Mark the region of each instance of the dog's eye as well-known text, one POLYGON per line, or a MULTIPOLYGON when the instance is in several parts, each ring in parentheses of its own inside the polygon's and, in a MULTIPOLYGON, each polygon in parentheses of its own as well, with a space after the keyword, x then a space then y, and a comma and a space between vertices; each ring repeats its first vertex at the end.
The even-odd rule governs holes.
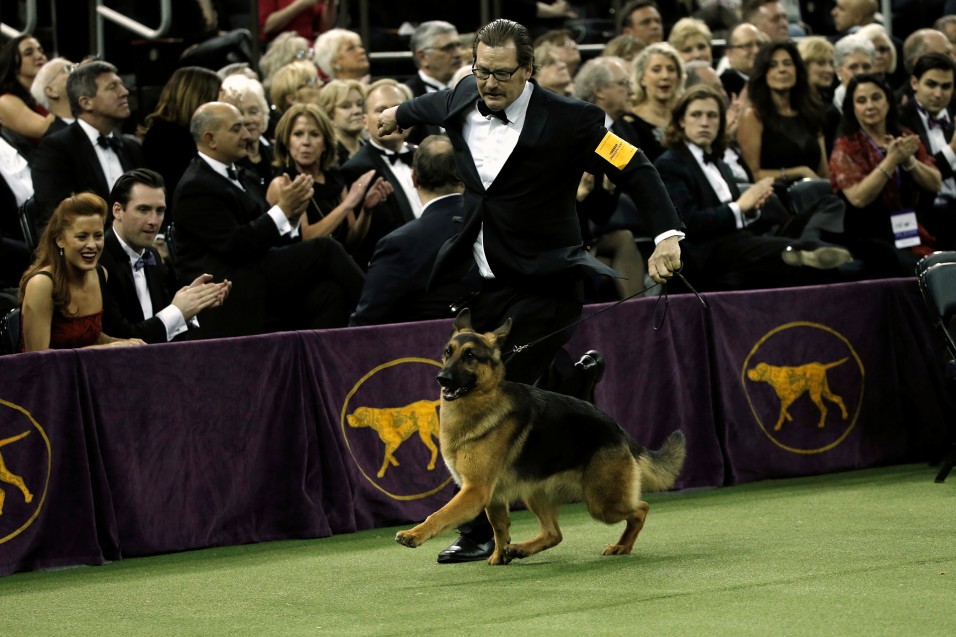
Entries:
POLYGON ((444 357, 450 357, 452 354, 452 349, 450 345, 444 349, 443 354, 444 357))
POLYGON ((469 360, 473 360, 475 359, 475 355, 473 351, 469 349, 465 354, 465 358, 469 360))

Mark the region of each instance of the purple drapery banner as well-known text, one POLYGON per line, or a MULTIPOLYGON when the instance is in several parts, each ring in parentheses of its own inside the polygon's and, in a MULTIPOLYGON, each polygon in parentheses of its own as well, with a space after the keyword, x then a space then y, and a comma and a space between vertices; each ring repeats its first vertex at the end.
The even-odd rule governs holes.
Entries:
MULTIPOLYGON (((454 488, 438 453, 437 371, 440 352, 450 332, 450 320, 414 324, 294 333, 139 348, 34 353, 0 358, 0 454, 5 472, 0 483, 0 573, 82 564, 97 564, 122 557, 285 538, 310 538, 420 520, 448 500, 454 488)), ((942 383, 935 342, 914 282, 900 280, 797 290, 707 294, 708 311, 691 295, 671 296, 661 328, 655 330, 665 306, 652 298, 632 300, 581 324, 568 347, 573 358, 594 347, 603 353, 608 366, 596 400, 642 444, 655 449, 672 430, 682 428, 688 440, 688 459, 676 487, 712 487, 758 479, 810 474, 923 458, 942 441, 956 411, 942 383)))

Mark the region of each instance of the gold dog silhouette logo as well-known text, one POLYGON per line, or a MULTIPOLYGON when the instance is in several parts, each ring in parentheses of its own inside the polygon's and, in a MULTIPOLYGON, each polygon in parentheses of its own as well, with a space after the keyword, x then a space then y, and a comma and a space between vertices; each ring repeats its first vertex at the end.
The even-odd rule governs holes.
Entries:
POLYGON ((845 337, 827 326, 809 322, 795 322, 782 325, 764 335, 751 350, 744 362, 741 379, 751 410, 759 426, 776 445, 794 453, 813 454, 828 451, 841 443, 855 426, 862 402, 865 371, 859 356, 845 337))
POLYGON ((364 477, 380 491, 397 500, 413 500, 431 496, 449 484, 452 480, 444 466, 438 463, 439 413, 439 400, 422 399, 408 401, 409 397, 424 396, 429 393, 438 394, 434 388, 436 369, 442 367, 438 361, 421 358, 402 358, 379 365, 359 380, 346 397, 341 414, 342 433, 351 456, 364 477))
POLYGON ((50 442, 44 430, 28 411, 19 405, 0 399, 0 544, 10 541, 25 531, 38 516, 44 502, 49 481, 51 451, 50 442))

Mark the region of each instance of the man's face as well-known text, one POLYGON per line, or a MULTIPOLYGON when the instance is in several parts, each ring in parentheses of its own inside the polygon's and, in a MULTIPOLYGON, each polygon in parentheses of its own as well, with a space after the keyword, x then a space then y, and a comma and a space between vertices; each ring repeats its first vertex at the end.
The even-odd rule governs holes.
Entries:
POLYGON ((663 28, 661 15, 657 8, 651 6, 647 6, 636 10, 630 14, 630 23, 622 26, 622 33, 631 35, 641 40, 646 44, 652 44, 663 40, 663 28))
POLYGON ((390 150, 399 150, 408 134, 407 129, 400 132, 396 131, 388 135, 380 136, 378 132, 378 120, 381 113, 388 109, 402 104, 405 100, 405 95, 395 86, 382 86, 369 94, 366 98, 366 109, 367 129, 371 140, 390 150))
POLYGON ((85 100, 86 107, 94 115, 115 120, 123 120, 129 117, 131 113, 128 101, 129 92, 119 77, 116 73, 109 72, 98 75, 96 79, 97 92, 95 96, 81 98, 81 106, 85 100))
POLYGON ((861 25, 863 17, 863 10, 862 3, 857 0, 836 0, 836 4, 831 12, 834 20, 834 26, 838 32, 842 32, 856 25, 861 25))
POLYGON ((214 130, 206 133, 208 148, 214 152, 210 155, 223 163, 231 164, 247 156, 247 145, 251 138, 240 111, 232 105, 222 105, 217 107, 219 118, 219 126, 214 130))
POLYGON ((141 250, 151 247, 162 224, 166 208, 166 199, 163 189, 150 187, 144 184, 136 184, 131 188, 130 199, 124 208, 118 202, 113 204, 114 229, 127 245, 137 250, 141 250))
POLYGON ((53 77, 44 89, 48 97, 56 99, 63 98, 67 96, 66 84, 70 74, 75 70, 76 65, 66 59, 61 62, 55 62, 59 67, 53 77))
POLYGON ((785 41, 789 38, 788 23, 788 18, 786 10, 782 2, 768 2, 761 5, 754 21, 755 26, 768 35, 773 42, 785 41))
POLYGON ((443 83, 447 83, 462 64, 461 51, 458 33, 443 33, 434 38, 431 45, 416 53, 424 73, 443 83))
POLYGON ((935 116, 948 105, 952 97, 954 88, 954 75, 952 71, 940 69, 932 69, 927 71, 919 78, 911 77, 911 86, 914 92, 914 96, 930 115, 935 116))
POLYGON ((846 57, 843 61, 842 65, 837 69, 837 73, 841 81, 844 85, 848 85, 853 76, 863 73, 868 73, 873 71, 873 61, 869 56, 864 53, 855 53, 846 57))
POLYGON ((611 79, 606 85, 596 88, 595 92, 596 102, 611 118, 616 120, 627 111, 633 92, 626 68, 620 62, 611 62, 606 66, 611 73, 611 79))
POLYGON ((760 32, 754 25, 744 24, 735 29, 732 33, 727 53, 728 60, 732 68, 748 76, 753 72, 755 56, 760 46, 760 32))
POLYGON ((711 146, 716 138, 720 127, 720 108, 715 98, 707 98, 690 101, 680 124, 686 139, 700 147, 706 151, 710 151, 711 146))
POLYGON ((504 110, 516 100, 521 94, 532 73, 530 66, 520 67, 517 60, 517 49, 513 42, 500 47, 490 47, 482 43, 478 43, 474 68, 479 72, 500 73, 506 74, 511 73, 510 80, 500 80, 491 75, 484 79, 477 78, 477 86, 480 94, 489 109, 496 111, 504 110))

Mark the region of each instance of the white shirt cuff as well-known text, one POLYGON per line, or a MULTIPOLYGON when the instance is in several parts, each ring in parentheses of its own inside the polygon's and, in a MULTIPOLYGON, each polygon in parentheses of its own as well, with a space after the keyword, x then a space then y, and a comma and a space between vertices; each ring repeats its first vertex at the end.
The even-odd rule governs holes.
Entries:
POLYGON ((156 315, 163 323, 166 328, 167 337, 167 341, 171 341, 176 336, 188 330, 185 319, 180 309, 174 305, 169 305, 156 314, 156 315))
POLYGON ((277 205, 274 205, 267 213, 273 220, 281 237, 290 233, 293 237, 298 235, 298 225, 293 226, 281 208, 277 205))
POLYGON ((684 238, 686 234, 681 231, 677 230, 668 230, 656 236, 654 240, 655 245, 659 244, 662 241, 671 237, 677 237, 679 241, 684 238))

